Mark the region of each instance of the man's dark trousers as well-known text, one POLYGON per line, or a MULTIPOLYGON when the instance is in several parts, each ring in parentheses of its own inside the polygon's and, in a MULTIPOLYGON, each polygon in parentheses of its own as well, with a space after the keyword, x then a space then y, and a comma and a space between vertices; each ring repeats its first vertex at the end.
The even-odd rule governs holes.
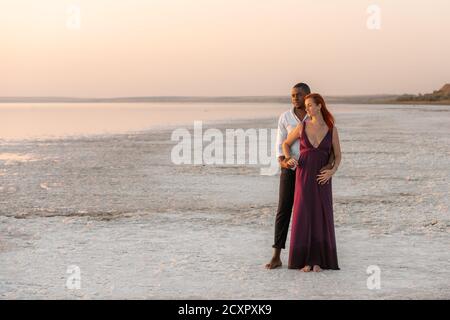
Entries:
POLYGON ((273 248, 284 249, 288 232, 292 211, 294 199, 296 172, 295 170, 281 168, 279 191, 279 197, 278 208, 276 216, 275 227, 275 234, 273 248))

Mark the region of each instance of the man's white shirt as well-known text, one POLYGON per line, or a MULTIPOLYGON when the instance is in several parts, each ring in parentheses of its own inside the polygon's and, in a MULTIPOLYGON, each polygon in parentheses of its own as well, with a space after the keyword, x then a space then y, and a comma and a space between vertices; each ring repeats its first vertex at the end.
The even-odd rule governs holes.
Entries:
MULTIPOLYGON (((278 124, 277 136, 276 147, 276 154, 277 158, 284 155, 282 149, 282 143, 286 140, 289 133, 296 128, 296 127, 300 122, 304 122, 308 117, 306 114, 302 121, 295 115, 294 108, 292 108, 285 112, 279 117, 278 124)), ((290 153, 292 157, 298 160, 300 155, 300 151, 299 138, 290 146, 290 153)), ((296 170, 293 167, 292 170, 296 170)))

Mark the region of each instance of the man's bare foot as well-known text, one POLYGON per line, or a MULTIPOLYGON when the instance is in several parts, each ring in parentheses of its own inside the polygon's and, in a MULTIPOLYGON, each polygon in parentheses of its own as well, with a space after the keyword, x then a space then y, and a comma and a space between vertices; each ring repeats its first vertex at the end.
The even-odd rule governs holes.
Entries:
POLYGON ((300 269, 300 271, 305 272, 310 272, 311 270, 311 266, 307 265, 304 266, 304 267, 300 269))
POLYGON ((316 272, 321 272, 322 270, 319 265, 314 265, 313 267, 313 271, 316 272))
POLYGON ((282 263, 280 258, 278 257, 273 257, 270 262, 265 265, 266 269, 274 269, 282 266, 282 263))

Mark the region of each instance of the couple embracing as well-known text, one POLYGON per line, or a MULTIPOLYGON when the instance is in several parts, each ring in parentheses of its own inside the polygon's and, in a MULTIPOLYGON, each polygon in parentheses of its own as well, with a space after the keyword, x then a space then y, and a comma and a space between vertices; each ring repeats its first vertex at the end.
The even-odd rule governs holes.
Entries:
POLYGON ((278 122, 277 155, 281 168, 278 208, 275 223, 274 252, 271 261, 265 265, 267 269, 274 269, 282 266, 280 254, 285 245, 292 213, 293 212, 290 240, 288 269, 298 269, 304 272, 314 271, 319 272, 323 269, 339 270, 337 255, 333 214, 332 187, 331 181, 341 162, 341 152, 338 134, 333 116, 328 110, 322 96, 311 92, 309 86, 304 83, 299 83, 291 89, 292 108, 281 115, 278 122))

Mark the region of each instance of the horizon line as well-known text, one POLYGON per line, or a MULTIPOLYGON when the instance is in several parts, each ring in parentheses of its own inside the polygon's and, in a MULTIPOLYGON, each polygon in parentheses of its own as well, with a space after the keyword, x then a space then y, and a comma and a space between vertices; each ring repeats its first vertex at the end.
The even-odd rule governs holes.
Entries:
MULTIPOLYGON (((117 96, 95 97, 87 97, 65 96, 54 96, 50 95, 36 96, 32 95, 28 96, 0 96, 0 100, 5 99, 63 99, 86 100, 100 100, 123 99, 163 98, 232 98, 280 98, 285 97, 290 98, 290 94, 272 94, 270 95, 153 95, 131 96, 117 96)), ((378 94, 361 94, 323 95, 325 97, 331 97, 335 98, 346 97, 362 97, 385 96, 397 96, 403 94, 376 93, 378 94)), ((316 93, 315 91, 310 93, 316 93)))

